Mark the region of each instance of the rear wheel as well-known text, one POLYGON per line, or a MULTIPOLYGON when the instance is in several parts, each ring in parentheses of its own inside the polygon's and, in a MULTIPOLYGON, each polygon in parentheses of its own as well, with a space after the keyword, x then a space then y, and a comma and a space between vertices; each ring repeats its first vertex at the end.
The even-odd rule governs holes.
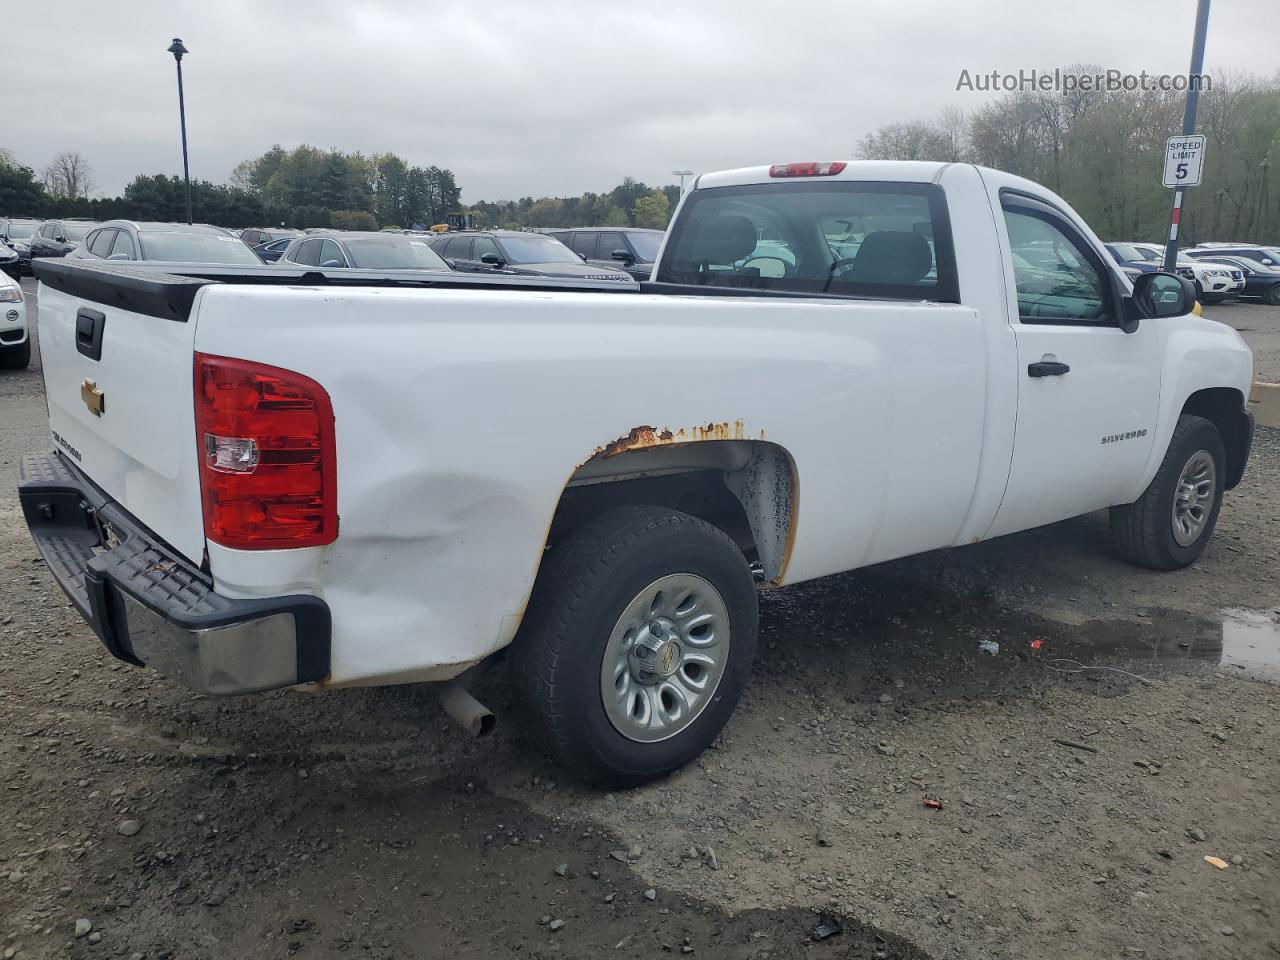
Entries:
POLYGON ((1265 291, 1263 299, 1267 304, 1272 305, 1280 306, 1280 283, 1272 286, 1265 291))
POLYGON ((26 369, 30 363, 31 343, 29 338, 22 344, 15 347, 6 347, 0 350, 0 368, 7 369, 26 369))
POLYGON ((1140 499, 1132 504, 1111 508, 1112 539, 1118 553, 1130 562, 1155 569, 1170 570, 1187 566, 1198 558, 1213 533, 1224 493, 1225 457, 1221 437, 1213 423, 1201 417, 1183 415, 1179 419, 1164 459, 1155 477, 1140 499))
POLYGON ((630 506, 609 513, 570 535, 549 553, 512 655, 513 678, 535 731, 558 762, 576 777, 599 786, 626 787, 666 775, 693 760, 711 743, 727 722, 746 684, 755 650, 758 617, 754 582, 742 552, 723 531, 693 516, 658 507, 630 506))

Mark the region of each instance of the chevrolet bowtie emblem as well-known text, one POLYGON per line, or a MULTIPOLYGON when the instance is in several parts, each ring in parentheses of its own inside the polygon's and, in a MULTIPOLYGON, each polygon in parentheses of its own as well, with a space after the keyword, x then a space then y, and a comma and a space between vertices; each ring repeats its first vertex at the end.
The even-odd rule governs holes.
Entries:
POLYGON ((81 395, 83 401, 90 412, 97 417, 101 417, 105 409, 104 393, 97 386, 95 381, 91 379, 85 379, 82 384, 81 395))

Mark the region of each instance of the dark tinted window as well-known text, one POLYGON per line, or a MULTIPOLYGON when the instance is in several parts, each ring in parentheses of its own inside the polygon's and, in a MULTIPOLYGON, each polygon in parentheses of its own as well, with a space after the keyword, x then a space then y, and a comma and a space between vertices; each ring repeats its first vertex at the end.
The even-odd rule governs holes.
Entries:
POLYGON ((509 263, 519 264, 526 263, 579 263, 580 259, 558 241, 548 236, 530 233, 518 236, 502 236, 500 244, 504 252, 503 259, 509 263))
POLYGON ((621 233, 613 232, 603 232, 598 234, 598 241, 596 259, 611 260, 615 250, 630 251, 621 233))
POLYGON ((472 238, 468 237, 455 237, 449 239, 446 243, 444 257, 451 259, 471 259, 472 238))
POLYGON ((958 288, 949 222, 943 190, 934 184, 871 182, 789 182, 702 189, 689 196, 673 228, 656 279, 662 282, 711 286, 769 289, 801 293, 825 293, 858 297, 958 302, 958 288))
POLYGON ((322 242, 317 239, 302 241, 288 259, 302 265, 318 265, 322 242))
POLYGON ((98 257, 106 258, 109 254, 117 231, 109 228, 99 230, 90 235, 88 239, 88 246, 89 252, 98 257))
POLYGON ((574 234, 571 241, 566 244, 576 253, 585 258, 590 259, 595 257, 597 246, 597 233, 593 231, 582 231, 574 234))
POLYGON ((129 260, 137 260, 137 255, 133 239, 129 232, 125 230, 119 230, 116 234, 109 256, 119 256, 129 260))

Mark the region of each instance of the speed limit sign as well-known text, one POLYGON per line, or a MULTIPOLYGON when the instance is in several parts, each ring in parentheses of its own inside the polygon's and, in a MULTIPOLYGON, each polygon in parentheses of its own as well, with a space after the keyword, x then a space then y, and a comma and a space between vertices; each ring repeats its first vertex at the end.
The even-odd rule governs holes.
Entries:
POLYGON ((1177 188, 1199 186, 1201 179, 1206 138, 1202 134, 1169 138, 1167 142, 1163 178, 1164 187, 1177 188))

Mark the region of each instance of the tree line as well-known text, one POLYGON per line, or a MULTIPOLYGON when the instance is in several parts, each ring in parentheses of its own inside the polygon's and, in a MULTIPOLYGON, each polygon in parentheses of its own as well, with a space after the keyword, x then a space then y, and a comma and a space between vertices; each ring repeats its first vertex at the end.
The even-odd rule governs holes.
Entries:
MULTIPOLYGON (((1104 239, 1163 242, 1168 230, 1171 194, 1161 183, 1166 138, 1180 134, 1185 95, 1176 92, 1075 90, 1071 92, 1018 92, 1004 95, 967 115, 951 107, 932 120, 919 120, 883 126, 859 141, 856 154, 864 159, 970 161, 1020 175, 1046 185, 1064 197, 1104 239)), ((1206 155, 1202 185, 1186 191, 1181 217, 1180 244, 1189 245, 1205 241, 1280 242, 1280 76, 1268 80, 1250 76, 1213 76, 1212 88, 1201 92, 1196 132, 1206 135, 1206 155)), ((1095 66, 1072 66, 1063 72, 1098 74, 1095 66)))
MULTIPOLYGON (((478 227, 514 229, 609 225, 664 229, 679 198, 678 186, 652 187, 629 177, 609 192, 571 197, 527 197, 512 201, 481 201, 464 208, 454 173, 441 167, 411 165, 392 153, 368 155, 321 149, 305 144, 288 151, 279 144, 235 167, 227 185, 198 179, 192 182, 193 220, 225 226, 273 225, 371 230, 386 227, 422 227, 444 222, 448 213, 471 212, 478 227)), ((16 216, 183 221, 186 215, 184 182, 176 175, 138 174, 117 197, 90 197, 95 185, 91 163, 77 151, 61 153, 38 175, 0 147, 0 215, 16 216)))

